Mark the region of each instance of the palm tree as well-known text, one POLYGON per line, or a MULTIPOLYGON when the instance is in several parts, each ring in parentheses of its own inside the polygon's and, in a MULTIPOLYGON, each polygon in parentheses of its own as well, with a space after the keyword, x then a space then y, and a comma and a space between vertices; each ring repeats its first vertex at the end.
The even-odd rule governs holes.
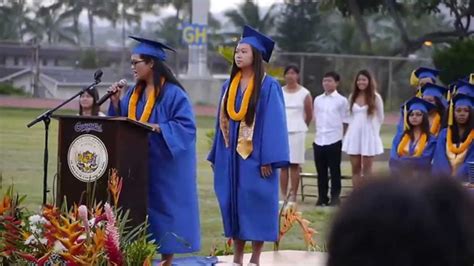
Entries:
POLYGON ((0 6, 0 39, 9 40, 19 41, 23 41, 25 34, 31 31, 32 21, 29 17, 31 10, 27 6, 24 0, 19 0, 17 1, 7 1, 7 3, 0 6))
POLYGON ((76 37, 78 40, 80 35, 79 28, 79 23, 78 19, 80 14, 84 11, 86 11, 88 20, 89 36, 89 42, 90 46, 95 46, 94 23, 95 17, 103 18, 110 21, 114 21, 118 18, 114 17, 117 13, 112 11, 116 9, 116 2, 112 1, 81 0, 61 0, 67 6, 69 11, 73 14, 73 26, 76 33, 76 37))
POLYGON ((50 44, 64 41, 73 44, 77 44, 77 40, 74 38, 75 32, 74 28, 72 24, 72 12, 63 12, 62 4, 60 1, 49 6, 42 6, 38 9, 37 14, 35 21, 35 33, 37 40, 41 40, 45 33, 47 39, 47 43, 50 44))
POLYGON ((271 5, 267 12, 262 16, 261 14, 262 12, 260 7, 251 0, 246 0, 245 2, 239 5, 237 9, 229 10, 225 12, 225 15, 235 27, 240 29, 245 25, 249 25, 253 27, 259 31, 264 33, 268 33, 270 29, 274 26, 275 18, 273 11, 276 6, 275 4, 271 5))

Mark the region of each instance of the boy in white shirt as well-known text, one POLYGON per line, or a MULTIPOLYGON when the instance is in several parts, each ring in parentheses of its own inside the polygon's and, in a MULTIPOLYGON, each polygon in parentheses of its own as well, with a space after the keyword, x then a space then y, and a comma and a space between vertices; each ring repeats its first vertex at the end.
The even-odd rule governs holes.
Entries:
POLYGON ((334 206, 340 204, 341 180, 341 158, 342 138, 347 127, 348 113, 348 100, 336 91, 341 77, 335 72, 328 72, 323 77, 322 84, 325 92, 314 99, 314 114, 316 129, 315 139, 313 145, 314 157, 318 179, 318 197, 317 206, 322 206, 329 205, 334 206), (328 169, 330 170, 331 176, 331 200, 329 203, 328 192, 328 169))

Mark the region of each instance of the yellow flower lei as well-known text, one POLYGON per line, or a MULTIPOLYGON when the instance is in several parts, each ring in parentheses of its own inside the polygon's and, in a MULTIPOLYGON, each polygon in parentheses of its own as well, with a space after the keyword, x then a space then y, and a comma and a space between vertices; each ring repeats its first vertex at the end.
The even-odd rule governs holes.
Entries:
POLYGON ((243 120, 248 110, 249 101, 253 91, 254 87, 254 79, 252 76, 247 87, 245 91, 242 103, 240 109, 237 113, 234 108, 235 106, 235 102, 237 94, 238 86, 240 82, 242 75, 241 71, 239 71, 232 80, 228 93, 228 99, 226 109, 227 107, 227 112, 232 120, 239 121, 243 120))
POLYGON ((464 152, 471 144, 474 137, 474 130, 471 130, 471 131, 466 140, 458 147, 455 146, 452 142, 452 131, 450 127, 448 127, 447 132, 447 147, 450 152, 456 154, 460 154, 464 152))
POLYGON ((441 119, 441 116, 437 113, 436 113, 434 118, 432 122, 432 124, 430 128, 430 133, 436 136, 438 135, 441 127, 440 123, 441 119))
MULTIPOLYGON (((405 133, 397 148, 397 154, 400 156, 405 156, 409 155, 409 149, 408 144, 409 146, 410 138, 409 134, 405 133)), ((413 157, 420 157, 422 154, 424 150, 427 143, 427 136, 426 134, 422 134, 418 143, 415 149, 415 151, 413 157)))
MULTIPOLYGON (((153 108, 155 104, 156 98, 157 95, 154 95, 155 91, 153 90, 148 93, 147 98, 147 99, 144 110, 139 120, 139 121, 143 123, 148 122, 149 119, 153 108)), ((136 115, 136 108, 139 96, 140 96, 142 89, 139 85, 134 90, 130 99, 128 109, 128 118, 129 118, 136 121, 137 120, 136 115)), ((165 81, 165 79, 161 77, 161 88, 162 88, 165 81)))

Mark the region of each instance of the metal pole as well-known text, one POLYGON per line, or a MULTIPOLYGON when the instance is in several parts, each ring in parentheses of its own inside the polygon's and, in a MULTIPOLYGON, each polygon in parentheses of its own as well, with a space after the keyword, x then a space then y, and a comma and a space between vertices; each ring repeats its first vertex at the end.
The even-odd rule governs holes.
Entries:
POLYGON ((392 61, 390 60, 388 60, 388 93, 389 101, 390 111, 392 110, 393 106, 392 88, 392 70, 393 72, 392 65, 392 61))
POLYGON ((300 82, 303 86, 304 82, 304 55, 301 55, 300 60, 300 82))
POLYGON ((40 97, 39 86, 40 65, 39 58, 39 52, 40 46, 38 43, 35 47, 35 71, 34 80, 33 93, 34 97, 40 97))

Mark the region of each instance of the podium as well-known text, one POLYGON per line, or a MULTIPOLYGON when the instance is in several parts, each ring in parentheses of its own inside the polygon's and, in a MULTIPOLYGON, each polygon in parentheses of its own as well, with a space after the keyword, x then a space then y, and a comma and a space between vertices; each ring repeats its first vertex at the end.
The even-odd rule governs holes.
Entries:
POLYGON ((142 123, 123 117, 92 117, 60 115, 53 117, 59 120, 58 147, 58 175, 56 183, 56 203, 61 206, 65 198, 69 208, 73 203, 80 204, 86 204, 86 192, 88 182, 91 193, 94 186, 95 201, 105 203, 108 198, 108 180, 110 169, 117 169, 119 176, 123 178, 123 183, 118 205, 122 207, 124 211, 129 209, 130 226, 136 226, 143 222, 147 216, 148 188, 148 134, 153 129, 142 123))

